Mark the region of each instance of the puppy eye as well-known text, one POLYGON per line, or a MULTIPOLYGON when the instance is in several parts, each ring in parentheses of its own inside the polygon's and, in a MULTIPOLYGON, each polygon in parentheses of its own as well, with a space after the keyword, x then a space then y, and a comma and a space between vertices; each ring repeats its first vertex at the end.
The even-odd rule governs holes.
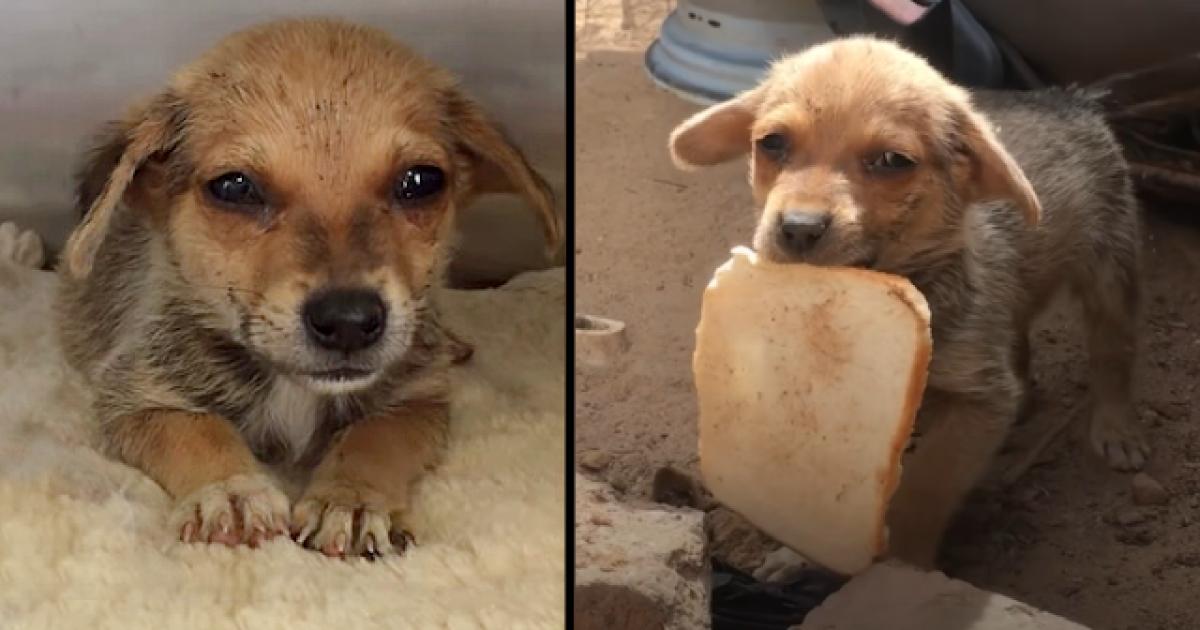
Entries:
POLYGON ((399 202, 406 203, 420 200, 436 194, 444 188, 444 173, 440 168, 430 165, 419 165, 408 168, 398 179, 395 185, 394 195, 399 202))
POLYGON ((239 172, 232 172, 221 175, 207 183, 207 188, 213 198, 225 204, 240 206, 259 206, 264 204, 263 199, 255 183, 246 174, 239 172))
POLYGON ((893 172, 910 168, 916 165, 916 162, 907 156, 897 152, 885 151, 867 162, 867 166, 868 170, 885 172, 893 172))
POLYGON ((788 140, 786 136, 780 133, 771 133, 757 140, 756 144, 762 152, 773 159, 779 160, 785 156, 788 149, 788 140))

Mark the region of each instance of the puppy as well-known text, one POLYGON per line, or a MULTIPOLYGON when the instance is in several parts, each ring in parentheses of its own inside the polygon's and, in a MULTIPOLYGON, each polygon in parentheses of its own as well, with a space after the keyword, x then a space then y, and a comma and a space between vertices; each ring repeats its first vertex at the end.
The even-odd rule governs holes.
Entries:
POLYGON ((857 36, 820 45, 776 63, 760 86, 693 116, 673 132, 669 145, 676 164, 686 168, 714 165, 750 152, 751 184, 762 213, 753 241, 760 254, 773 261, 871 268, 907 277, 925 294, 932 312, 933 354, 927 389, 918 418, 919 439, 904 462, 904 473, 889 515, 892 551, 896 557, 923 566, 933 565, 941 535, 970 489, 981 479, 1017 417, 1027 390, 1030 322, 1059 288, 1066 288, 1082 302, 1089 351, 1092 400, 1090 435, 1093 448, 1118 470, 1140 469, 1149 453, 1146 444, 1129 424, 1139 265, 1138 208, 1120 149, 1089 95, 1060 90, 1031 93, 969 93, 951 84, 919 57, 887 41, 857 36))
POLYGON ((447 364, 465 351, 439 328, 430 305, 430 289, 440 281, 448 257, 456 214, 477 194, 519 193, 540 215, 548 245, 556 247, 562 230, 549 188, 448 74, 376 30, 323 19, 270 23, 232 35, 173 76, 164 90, 111 126, 81 172, 77 201, 84 218, 68 240, 61 266, 60 331, 65 354, 96 391, 95 413, 112 454, 153 478, 178 502, 170 525, 182 540, 254 545, 290 531, 299 541, 332 556, 402 553, 410 484, 436 461, 447 431, 447 364), (280 462, 311 474, 294 507, 262 468, 280 462))

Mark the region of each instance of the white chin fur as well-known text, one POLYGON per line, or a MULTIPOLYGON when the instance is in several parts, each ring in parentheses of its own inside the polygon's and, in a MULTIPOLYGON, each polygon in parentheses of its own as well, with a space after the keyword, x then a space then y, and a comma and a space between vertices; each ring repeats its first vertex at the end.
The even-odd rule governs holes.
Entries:
POLYGON ((374 372, 365 376, 341 379, 327 378, 319 378, 308 376, 297 376, 296 380, 308 390, 321 395, 341 395, 353 393, 364 389, 372 385, 378 378, 380 372, 374 372))

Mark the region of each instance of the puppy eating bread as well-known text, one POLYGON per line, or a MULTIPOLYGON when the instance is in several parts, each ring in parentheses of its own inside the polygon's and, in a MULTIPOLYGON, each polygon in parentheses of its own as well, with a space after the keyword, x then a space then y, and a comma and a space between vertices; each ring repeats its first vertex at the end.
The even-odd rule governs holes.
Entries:
POLYGON ((933 358, 916 429, 921 436, 905 460, 903 476, 889 512, 892 554, 917 565, 933 565, 941 535, 968 491, 980 480, 1017 417, 1027 390, 1029 322, 1058 290, 1066 287, 1082 304, 1091 365, 1091 444, 1115 469, 1140 469, 1149 451, 1130 424, 1134 322, 1138 301, 1138 212, 1124 160, 1095 103, 1086 95, 1059 90, 1031 93, 970 93, 949 83, 922 59, 887 41, 858 37, 829 42, 776 63, 759 87, 697 114, 674 130, 669 144, 676 163, 687 168, 712 165, 751 153, 751 184, 762 214, 753 242, 761 257, 773 261, 870 268, 908 278, 925 295, 932 313, 933 358))
POLYGON ((65 355, 95 388, 97 417, 112 454, 154 478, 177 502, 171 525, 182 540, 252 545, 289 531, 301 542, 332 556, 402 552, 410 484, 435 461, 447 431, 447 365, 463 349, 439 327, 429 300, 450 252, 455 215, 479 193, 518 193, 540 214, 549 246, 560 238, 560 221, 546 184, 447 73, 376 30, 327 20, 291 20, 255 27, 228 37, 173 77, 164 89, 111 126, 81 172, 77 201, 84 218, 67 242, 61 267, 60 328, 65 355), (288 463, 312 474, 294 506, 263 471, 263 463, 288 463))
POLYGON ((866 270, 769 263, 745 248, 736 248, 731 259, 718 269, 704 292, 692 366, 698 402, 700 471, 714 497, 780 541, 827 568, 849 575, 863 570, 887 551, 886 508, 900 480, 900 459, 909 439, 924 387, 931 350, 928 307, 920 293, 901 277, 866 270), (798 287, 796 291, 776 291, 781 285, 798 287))

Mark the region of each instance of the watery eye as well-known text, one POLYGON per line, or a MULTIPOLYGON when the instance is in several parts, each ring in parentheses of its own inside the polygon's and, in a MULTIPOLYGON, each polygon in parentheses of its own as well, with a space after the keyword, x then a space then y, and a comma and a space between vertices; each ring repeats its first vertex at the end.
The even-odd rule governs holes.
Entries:
POLYGON ((780 159, 785 156, 788 148, 788 141, 787 137, 779 133, 771 133, 759 139, 756 143, 761 151, 774 159, 780 159))
POLYGON ((210 181, 207 185, 209 193, 217 200, 223 203, 238 206, 260 206, 264 203, 262 197, 255 183, 246 174, 239 172, 231 172, 222 175, 210 181))
POLYGON ((916 165, 915 161, 906 155, 896 152, 890 151, 886 151, 867 161, 867 166, 869 170, 885 172, 892 172, 910 168, 916 165))
POLYGON ((444 188, 444 173, 440 168, 430 165, 419 165, 408 168, 397 180, 394 193, 397 200, 402 203, 415 202, 437 194, 444 188))

